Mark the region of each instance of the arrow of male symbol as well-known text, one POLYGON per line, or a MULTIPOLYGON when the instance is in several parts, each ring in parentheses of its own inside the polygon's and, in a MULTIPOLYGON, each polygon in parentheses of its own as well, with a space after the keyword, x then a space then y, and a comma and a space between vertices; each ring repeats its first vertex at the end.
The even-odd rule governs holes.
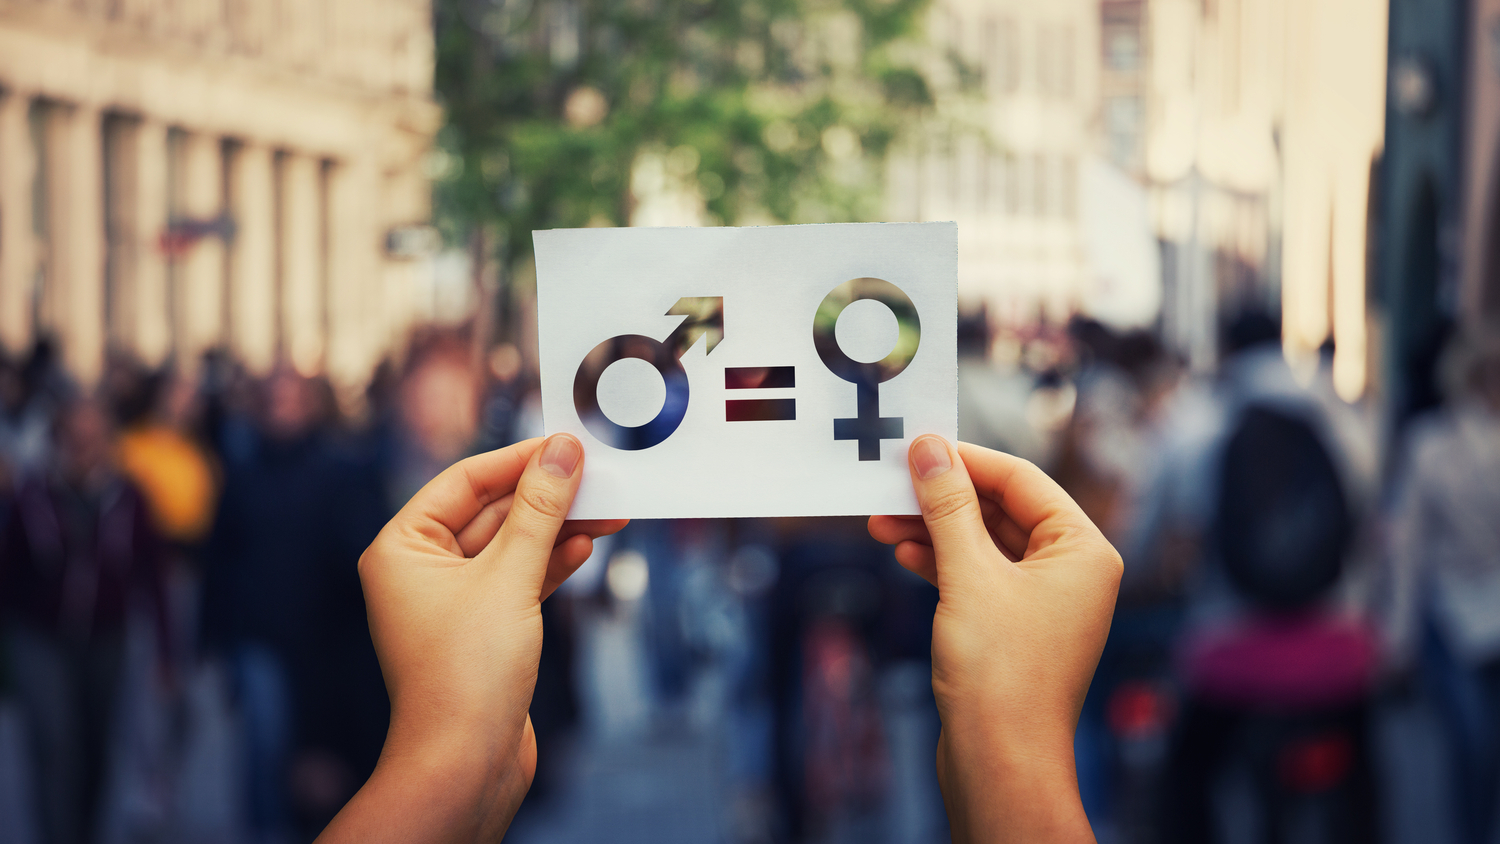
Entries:
POLYGON ((673 351, 675 358, 680 359, 702 336, 707 335, 705 354, 710 354, 724 337, 723 318, 723 297, 685 297, 678 300, 674 306, 665 313, 670 316, 687 316, 662 343, 673 351))

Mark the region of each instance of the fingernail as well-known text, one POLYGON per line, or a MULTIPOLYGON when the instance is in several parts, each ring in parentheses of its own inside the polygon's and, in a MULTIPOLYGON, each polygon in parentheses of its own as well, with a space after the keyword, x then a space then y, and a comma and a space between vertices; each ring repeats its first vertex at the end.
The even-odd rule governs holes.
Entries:
POLYGON ((911 447, 911 460, 919 479, 928 480, 937 477, 952 467, 947 444, 938 437, 928 436, 917 439, 911 447))
POLYGON ((576 468, 581 456, 581 446, 572 436, 558 435, 551 438, 544 444, 540 461, 540 466, 549 473, 560 478, 570 478, 576 468))

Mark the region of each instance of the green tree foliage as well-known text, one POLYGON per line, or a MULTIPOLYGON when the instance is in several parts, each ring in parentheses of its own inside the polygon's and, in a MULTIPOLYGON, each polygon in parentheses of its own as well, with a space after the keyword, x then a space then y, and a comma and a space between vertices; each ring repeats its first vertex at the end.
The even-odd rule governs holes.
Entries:
POLYGON ((450 236, 462 236, 478 227, 501 237, 508 264, 529 254, 531 229, 629 223, 638 196, 667 189, 701 204, 706 219, 719 224, 870 219, 879 215, 881 162, 896 137, 933 105, 933 92, 921 68, 920 21, 928 0, 435 0, 437 51, 436 88, 448 115, 437 152, 439 218, 450 236))

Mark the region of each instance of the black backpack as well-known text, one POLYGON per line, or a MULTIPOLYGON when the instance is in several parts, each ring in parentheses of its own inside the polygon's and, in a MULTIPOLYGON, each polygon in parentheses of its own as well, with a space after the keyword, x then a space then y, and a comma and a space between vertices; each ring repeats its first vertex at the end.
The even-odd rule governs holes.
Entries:
POLYGON ((1230 580, 1244 598, 1268 610, 1292 610, 1306 605, 1321 597, 1337 580, 1353 531, 1353 521, 1338 472, 1320 436, 1307 421, 1282 411, 1252 404, 1242 411, 1224 450, 1215 527, 1216 543, 1230 580))

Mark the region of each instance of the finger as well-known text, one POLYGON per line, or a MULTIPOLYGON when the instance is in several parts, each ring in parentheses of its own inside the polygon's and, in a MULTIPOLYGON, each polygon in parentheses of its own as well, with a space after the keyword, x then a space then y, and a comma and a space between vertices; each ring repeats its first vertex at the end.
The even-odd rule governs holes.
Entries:
POLYGON ((435 525, 449 537, 454 537, 488 505, 511 493, 541 443, 537 438, 521 442, 506 448, 469 457, 449 467, 418 491, 401 510, 394 521, 410 524, 418 530, 425 530, 435 525))
POLYGON ((1021 530, 1029 534, 1045 523, 1060 520, 1069 524, 1092 524, 1069 495, 1043 471, 1028 461, 1017 457, 961 442, 959 452, 975 487, 981 495, 996 501, 1021 530))
MULTIPOLYGON (((514 498, 513 493, 485 506, 457 535, 456 539, 463 555, 468 558, 476 556, 493 540, 510 511, 514 498)), ((568 538, 577 535, 585 535, 596 538, 613 534, 621 530, 628 524, 628 520, 570 520, 565 523, 555 544, 559 544, 568 538)))
MULTIPOLYGON (((928 529, 920 517, 877 515, 869 518, 868 529, 872 537, 883 544, 896 545, 904 541, 915 541, 929 546, 933 543, 928 529)), ((996 503, 981 497, 979 501, 983 520, 989 532, 998 544, 1003 543, 1008 546, 1005 550, 1013 551, 1017 555, 1024 553, 1027 535, 1006 516, 996 503)))
POLYGON ((986 526, 998 547, 1013 561, 1021 559, 1025 554, 1029 540, 1029 534, 1021 529, 998 505, 981 497, 981 508, 986 526))
POLYGON ((456 534, 455 538, 464 557, 472 558, 482 551, 494 539, 511 508, 514 497, 513 492, 487 505, 466 525, 456 534))
POLYGON ((916 541, 930 546, 932 541, 925 523, 917 519, 877 515, 870 518, 868 525, 869 533, 876 541, 893 546, 905 541, 916 541))
POLYGON ((546 564, 556 543, 579 485, 584 454, 581 443, 571 434, 557 434, 547 439, 535 452, 520 478, 510 510, 495 539, 481 556, 505 561, 507 568, 517 565, 535 589, 540 589, 547 568, 546 564))
POLYGON ((968 560, 973 558, 972 550, 992 545, 989 533, 984 523, 978 497, 962 461, 954 449, 941 437, 925 434, 914 441, 909 452, 909 466, 922 516, 940 560, 968 560))
MULTIPOLYGON (((981 497, 979 501, 982 517, 988 532, 995 543, 1011 562, 1024 558, 1029 536, 991 500, 981 497)), ((931 536, 924 522, 918 517, 877 515, 870 518, 868 528, 872 537, 883 544, 894 545, 909 541, 928 546, 932 545, 931 536)))
POLYGON ((587 534, 577 534, 559 543, 550 556, 541 592, 541 599, 545 600, 585 562, 589 559, 593 551, 593 541, 587 534))
POLYGON ((559 536, 565 538, 577 535, 586 535, 594 539, 617 533, 629 524, 629 519, 615 519, 613 520, 571 520, 566 522, 559 536))
POLYGON ((894 552, 897 562, 908 570, 918 575, 935 586, 937 585, 937 568, 936 557, 934 549, 927 545, 915 542, 907 541, 899 544, 895 547, 894 552))

